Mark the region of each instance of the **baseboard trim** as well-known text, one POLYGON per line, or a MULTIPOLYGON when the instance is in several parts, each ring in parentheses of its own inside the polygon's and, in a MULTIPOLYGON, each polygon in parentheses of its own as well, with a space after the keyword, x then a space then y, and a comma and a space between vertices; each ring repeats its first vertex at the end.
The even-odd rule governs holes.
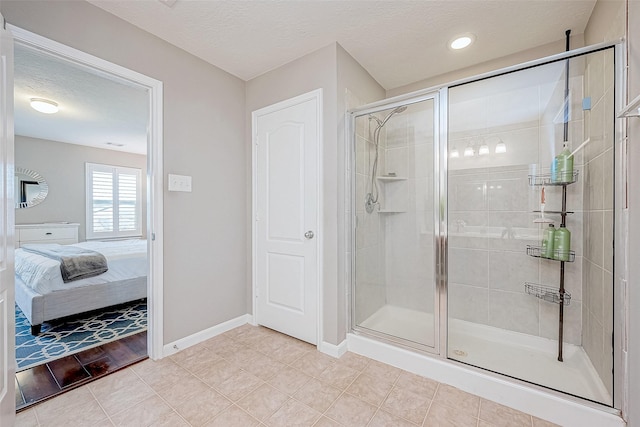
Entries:
POLYGON ((207 329, 194 334, 164 345, 162 357, 167 357, 187 348, 198 344, 209 339, 235 328, 251 322, 252 320, 252 315, 246 314, 207 329))
POLYGON ((322 341, 318 347, 319 351, 335 358, 339 358, 346 353, 348 349, 347 344, 347 340, 343 340, 340 344, 336 345, 326 342, 322 341))

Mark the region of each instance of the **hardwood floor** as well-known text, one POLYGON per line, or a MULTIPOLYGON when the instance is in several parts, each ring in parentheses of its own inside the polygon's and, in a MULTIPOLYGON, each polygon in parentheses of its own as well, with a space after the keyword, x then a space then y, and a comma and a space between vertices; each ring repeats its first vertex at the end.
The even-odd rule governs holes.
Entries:
POLYGON ((16 373, 16 408, 18 412, 42 401, 75 388, 147 358, 147 331, 140 333, 90 349, 16 373))

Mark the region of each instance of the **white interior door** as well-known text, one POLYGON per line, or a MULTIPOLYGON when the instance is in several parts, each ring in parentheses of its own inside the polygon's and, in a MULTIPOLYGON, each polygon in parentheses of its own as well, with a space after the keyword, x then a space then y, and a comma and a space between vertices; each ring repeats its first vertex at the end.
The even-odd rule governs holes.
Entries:
POLYGON ((318 343, 319 229, 319 153, 321 126, 321 89, 253 112, 254 156, 254 273, 254 314, 256 323, 314 344, 318 343))
POLYGON ((13 161, 13 41, 11 35, 4 27, 4 18, 0 14, 0 364, 1 368, 0 377, 0 424, 9 426, 14 424, 15 414, 15 364, 14 343, 15 339, 14 294, 13 239, 14 232, 13 217, 14 212, 13 179, 14 168, 13 161))

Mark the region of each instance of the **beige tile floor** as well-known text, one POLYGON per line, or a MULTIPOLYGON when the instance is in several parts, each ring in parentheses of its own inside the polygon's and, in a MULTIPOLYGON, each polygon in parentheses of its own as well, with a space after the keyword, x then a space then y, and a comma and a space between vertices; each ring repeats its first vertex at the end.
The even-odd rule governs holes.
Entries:
POLYGON ((337 360, 319 352, 311 345, 265 328, 244 325, 157 362, 147 360, 38 405, 17 415, 17 426, 168 426, 220 426, 224 427, 271 426, 359 427, 465 426, 480 427, 545 427, 553 424, 449 386, 349 352, 337 360))

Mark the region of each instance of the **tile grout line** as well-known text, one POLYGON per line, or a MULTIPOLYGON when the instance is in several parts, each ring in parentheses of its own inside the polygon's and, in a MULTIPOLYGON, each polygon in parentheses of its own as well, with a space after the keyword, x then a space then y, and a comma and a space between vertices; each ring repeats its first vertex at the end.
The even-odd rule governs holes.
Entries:
POLYGON ((91 388, 87 383, 86 385, 87 389, 96 403, 97 403, 100 408, 106 416, 108 421, 113 425, 115 425, 115 424, 112 420, 110 415, 108 413, 95 394, 91 388))
POLYGON ((442 383, 438 382, 436 388, 432 397, 428 408, 424 418, 421 424, 421 426, 425 426, 426 423, 435 400, 437 394, 440 388, 441 384, 442 383))
MULTIPOLYGON (((146 381, 133 369, 130 370, 146 385, 151 389, 156 396, 160 399, 175 413, 190 426, 194 426, 190 422, 183 417, 167 400, 160 396, 156 389, 155 389, 146 381)), ((131 409, 139 404, 152 397, 151 396, 147 398, 126 409, 131 409)), ((178 364, 172 360, 168 356, 167 360, 175 364, 182 369, 181 365, 178 364)), ((125 410, 118 412, 119 413, 125 410)), ((151 361, 154 362, 156 361, 151 361)), ((225 397, 227 396, 222 396, 225 397)), ((210 421, 212 420, 207 420, 210 421)))

